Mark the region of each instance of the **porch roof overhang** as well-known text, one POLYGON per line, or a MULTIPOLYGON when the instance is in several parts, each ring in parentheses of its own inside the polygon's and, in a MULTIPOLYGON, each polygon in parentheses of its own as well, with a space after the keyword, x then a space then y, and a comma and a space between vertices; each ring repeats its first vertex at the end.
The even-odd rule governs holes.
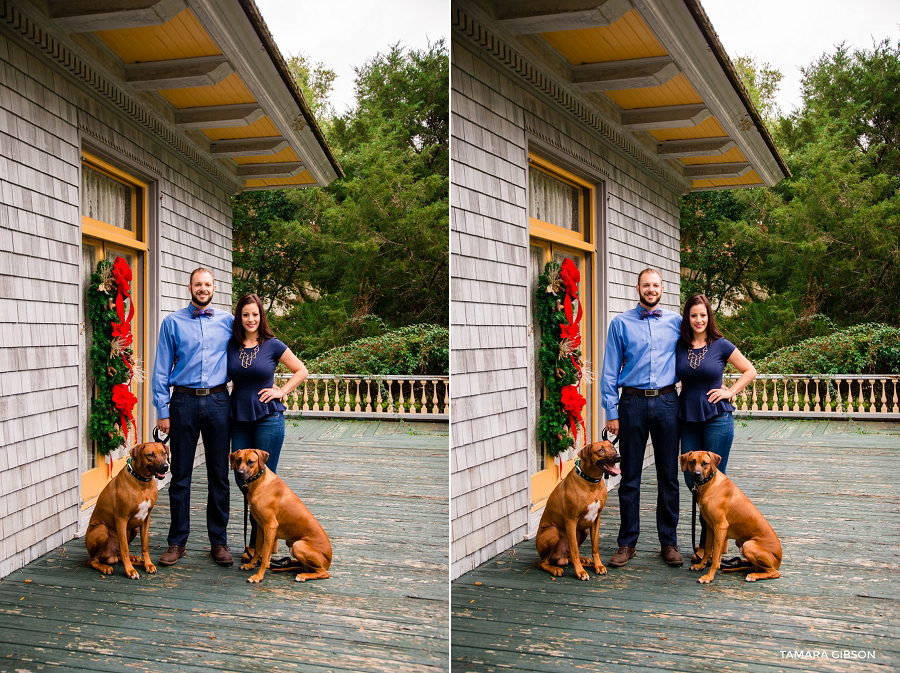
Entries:
POLYGON ((151 104, 206 160, 220 166, 233 184, 247 190, 326 186, 343 173, 253 0, 50 0, 47 5, 50 20, 102 63, 116 85, 124 91, 151 104))
MULTIPOLYGON (((484 30, 491 31, 513 51, 525 56, 543 75, 556 79, 567 91, 603 115, 601 135, 615 139, 627 153, 687 191, 772 186, 790 173, 698 0, 460 0, 465 17, 455 11, 453 24, 471 39, 485 45, 484 30), (473 27, 482 18, 484 26, 473 27)), ((583 120, 587 116, 561 95, 556 98, 583 120)), ((496 39, 489 49, 501 54, 496 39)))

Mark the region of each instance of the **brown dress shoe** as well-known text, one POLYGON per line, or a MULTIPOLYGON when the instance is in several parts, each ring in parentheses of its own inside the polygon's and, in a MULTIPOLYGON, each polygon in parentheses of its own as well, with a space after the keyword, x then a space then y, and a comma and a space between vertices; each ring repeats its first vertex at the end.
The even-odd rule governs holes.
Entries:
POLYGON ((663 545, 661 549, 661 555, 664 560, 669 566, 676 567, 682 566, 684 562, 683 557, 677 546, 671 545, 663 545))
POLYGON ((609 565, 616 567, 621 567, 627 564, 628 561, 635 556, 636 550, 634 547, 620 546, 615 554, 610 558, 609 565))
POLYGON ((179 559, 185 555, 186 549, 184 546, 170 545, 159 559, 158 564, 164 566, 171 566, 176 564, 179 559))
POLYGON ((221 566, 231 566, 233 563, 233 557, 228 548, 227 545, 211 545, 211 555, 217 564, 221 566))

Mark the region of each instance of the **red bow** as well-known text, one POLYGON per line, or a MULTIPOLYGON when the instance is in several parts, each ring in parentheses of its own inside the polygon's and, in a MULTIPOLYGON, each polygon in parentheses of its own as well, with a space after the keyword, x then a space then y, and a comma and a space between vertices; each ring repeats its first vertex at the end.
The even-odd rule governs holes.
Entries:
MULTIPOLYGON (((113 333, 113 338, 122 338, 124 348, 131 345, 133 338, 130 324, 134 314, 134 303, 129 295, 132 272, 124 258, 117 257, 113 265, 112 274, 117 286, 116 310, 119 323, 112 323, 113 333), (125 299, 129 300, 129 315, 125 317, 124 303, 125 299)), ((123 360, 131 372, 132 367, 123 351, 123 360)))
POLYGON ((577 447, 577 425, 580 423, 584 431, 586 443, 586 427, 583 419, 581 413, 587 402, 586 398, 578 392, 578 388, 574 385, 568 385, 561 388, 561 402, 565 410, 568 412, 574 441, 577 447))
POLYGON ((135 395, 132 394, 127 384, 117 384, 113 386, 112 395, 112 400, 114 405, 119 412, 120 416, 120 425, 124 432, 126 443, 128 435, 128 422, 136 427, 133 410, 138 401, 135 395))
POLYGON ((577 324, 581 319, 583 314, 581 303, 578 299, 578 284, 580 281, 580 272, 571 259, 565 258, 562 264, 560 275, 565 287, 566 295, 564 302, 565 310, 565 314, 569 324, 577 324), (578 300, 578 309, 577 317, 573 320, 572 299, 578 300))

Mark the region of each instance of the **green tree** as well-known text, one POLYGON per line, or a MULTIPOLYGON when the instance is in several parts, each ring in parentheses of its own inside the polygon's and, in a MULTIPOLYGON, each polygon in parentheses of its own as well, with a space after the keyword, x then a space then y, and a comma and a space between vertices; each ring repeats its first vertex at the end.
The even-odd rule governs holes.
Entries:
MULTIPOLYGON (((235 282, 236 293, 252 287, 277 312, 269 317, 275 329, 302 357, 311 357, 356 339, 380 335, 386 330, 418 323, 448 324, 449 253, 448 244, 449 180, 449 57, 443 40, 424 50, 407 50, 395 45, 357 69, 356 106, 345 114, 328 120, 324 130, 346 176, 324 189, 289 191, 281 196, 242 195, 235 200, 235 265, 242 269, 235 282)), ((292 66, 306 94, 318 99, 326 98, 333 80, 303 59, 292 59, 292 66)))

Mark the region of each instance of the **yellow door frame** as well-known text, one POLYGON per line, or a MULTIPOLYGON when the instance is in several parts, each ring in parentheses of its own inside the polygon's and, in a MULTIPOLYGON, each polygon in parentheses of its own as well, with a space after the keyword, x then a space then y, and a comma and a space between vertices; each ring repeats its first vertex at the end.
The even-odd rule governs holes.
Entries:
MULTIPOLYGON (((82 151, 82 162, 91 169, 132 188, 132 231, 82 215, 82 244, 96 246, 99 251, 97 259, 104 259, 108 251, 118 251, 135 256, 135 260, 141 260, 141 290, 144 296, 136 298, 132 292, 132 300, 135 304, 135 323, 133 329, 136 337, 140 337, 140 345, 135 354, 143 364, 146 360, 146 349, 148 341, 148 325, 146 310, 146 297, 148 284, 147 241, 149 214, 149 184, 90 153, 82 151)), ((81 476, 82 486, 82 511, 95 505, 98 496, 107 483, 124 467, 127 456, 114 460, 111 472, 101 457, 95 453, 96 467, 84 471, 81 476)), ((132 380, 132 392, 138 393, 141 401, 141 414, 140 427, 135 429, 135 437, 147 437, 148 385, 145 379, 140 385, 132 380)), ((93 398, 95 393, 91 391, 88 398, 93 398)), ((80 451, 86 451, 89 447, 81 447, 80 451)), ((90 362, 85 362, 85 367, 90 367, 90 362)))
MULTIPOLYGON (((582 340, 582 351, 590 360, 590 370, 585 374, 597 381, 597 368, 596 338, 588 340, 588 321, 597 318, 598 299, 595 287, 597 252, 595 237, 595 186, 574 174, 535 154, 529 153, 529 169, 544 172, 554 178, 579 189, 579 213, 582 231, 578 232, 555 224, 529 217, 529 222, 531 245, 544 249, 544 264, 553 259, 553 252, 568 254, 581 259, 582 278, 579 289, 579 298, 585 297, 585 288, 591 288, 590 302, 586 304, 581 326, 582 340)), ((574 459, 564 460, 561 471, 545 454, 545 468, 531 475, 531 512, 543 507, 554 488, 574 466, 574 459)), ((593 415, 594 390, 588 392, 584 379, 581 384, 581 392, 589 399, 584 413, 593 415)), ((586 442, 597 441, 597 423, 592 421, 586 442)))

